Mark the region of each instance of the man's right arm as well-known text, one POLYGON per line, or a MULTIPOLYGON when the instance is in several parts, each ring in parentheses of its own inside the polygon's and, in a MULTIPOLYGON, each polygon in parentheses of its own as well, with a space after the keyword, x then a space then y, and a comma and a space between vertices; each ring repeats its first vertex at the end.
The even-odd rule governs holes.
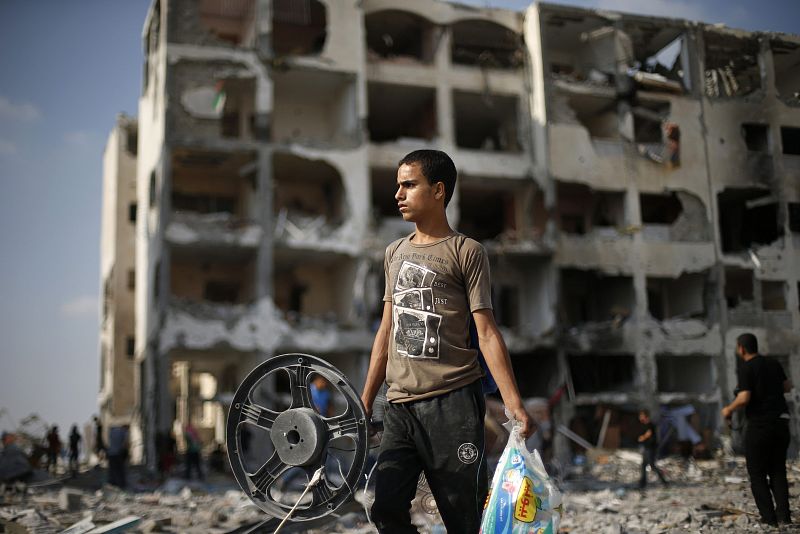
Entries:
POLYGON ((388 350, 391 333, 392 319, 392 306, 391 302, 384 302, 384 307, 382 319, 374 340, 367 374, 361 398, 369 418, 372 412, 372 404, 381 386, 385 380, 388 357, 388 350))

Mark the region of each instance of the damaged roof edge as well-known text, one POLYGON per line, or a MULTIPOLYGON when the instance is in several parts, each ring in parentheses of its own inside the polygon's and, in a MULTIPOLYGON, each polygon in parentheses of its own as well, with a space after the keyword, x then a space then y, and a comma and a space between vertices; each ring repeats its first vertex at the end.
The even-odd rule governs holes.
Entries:
POLYGON ((722 33, 726 33, 733 36, 745 38, 752 38, 764 36, 775 38, 783 38, 787 36, 800 42, 800 34, 789 34, 764 30, 749 30, 742 28, 733 28, 721 23, 715 23, 707 21, 667 17, 662 16, 601 9, 593 9, 576 6, 536 1, 536 6, 543 12, 566 13, 577 15, 605 17, 610 23, 621 19, 625 21, 662 24, 672 26, 698 27, 706 31, 722 33))

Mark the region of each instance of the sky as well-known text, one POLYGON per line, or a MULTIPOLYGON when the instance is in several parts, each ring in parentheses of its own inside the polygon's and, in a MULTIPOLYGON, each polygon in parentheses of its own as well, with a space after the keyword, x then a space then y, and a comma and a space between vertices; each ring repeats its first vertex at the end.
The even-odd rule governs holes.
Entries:
MULTIPOLYGON (((99 380, 99 253, 103 147, 118 112, 136 115, 142 68, 141 31, 150 0, 0 0, 0 252, 0 430, 14 429, 20 419, 32 413, 60 426, 63 434, 73 422, 82 425, 96 412, 99 380)), ((747 29, 800 33, 800 3, 796 0, 572 0, 555 2, 580 6, 706 21, 747 29)), ((524 0, 467 0, 471 5, 523 9, 530 3, 524 0)))

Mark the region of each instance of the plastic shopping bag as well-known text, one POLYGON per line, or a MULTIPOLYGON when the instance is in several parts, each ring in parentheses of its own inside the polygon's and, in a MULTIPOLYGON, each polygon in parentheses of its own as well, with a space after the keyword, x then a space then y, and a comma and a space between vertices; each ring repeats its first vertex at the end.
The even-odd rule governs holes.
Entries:
POLYGON ((480 534, 557 534, 562 510, 562 496, 547 474, 537 451, 529 452, 520 434, 521 425, 514 424, 508 442, 498 463, 484 509, 480 530, 480 534))

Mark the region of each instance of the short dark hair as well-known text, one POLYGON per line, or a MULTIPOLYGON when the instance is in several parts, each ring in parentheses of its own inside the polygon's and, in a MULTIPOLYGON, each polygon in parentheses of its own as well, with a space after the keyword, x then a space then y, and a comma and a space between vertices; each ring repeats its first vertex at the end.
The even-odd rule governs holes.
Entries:
POLYGON ((747 354, 758 354, 758 343, 757 339, 755 335, 751 333, 745 333, 738 336, 736 341, 738 345, 742 347, 747 354))
POLYGON ((453 161, 445 152, 437 150, 427 149, 416 150, 408 154, 399 161, 398 166, 417 164, 419 165, 422 173, 428 180, 431 185, 441 181, 444 184, 445 192, 445 207, 448 205, 455 188, 457 177, 457 171, 453 161))
POLYGON ((648 417, 649 419, 650 415, 650 411, 647 409, 643 408, 639 410, 639 414, 642 415, 642 414, 648 417))

